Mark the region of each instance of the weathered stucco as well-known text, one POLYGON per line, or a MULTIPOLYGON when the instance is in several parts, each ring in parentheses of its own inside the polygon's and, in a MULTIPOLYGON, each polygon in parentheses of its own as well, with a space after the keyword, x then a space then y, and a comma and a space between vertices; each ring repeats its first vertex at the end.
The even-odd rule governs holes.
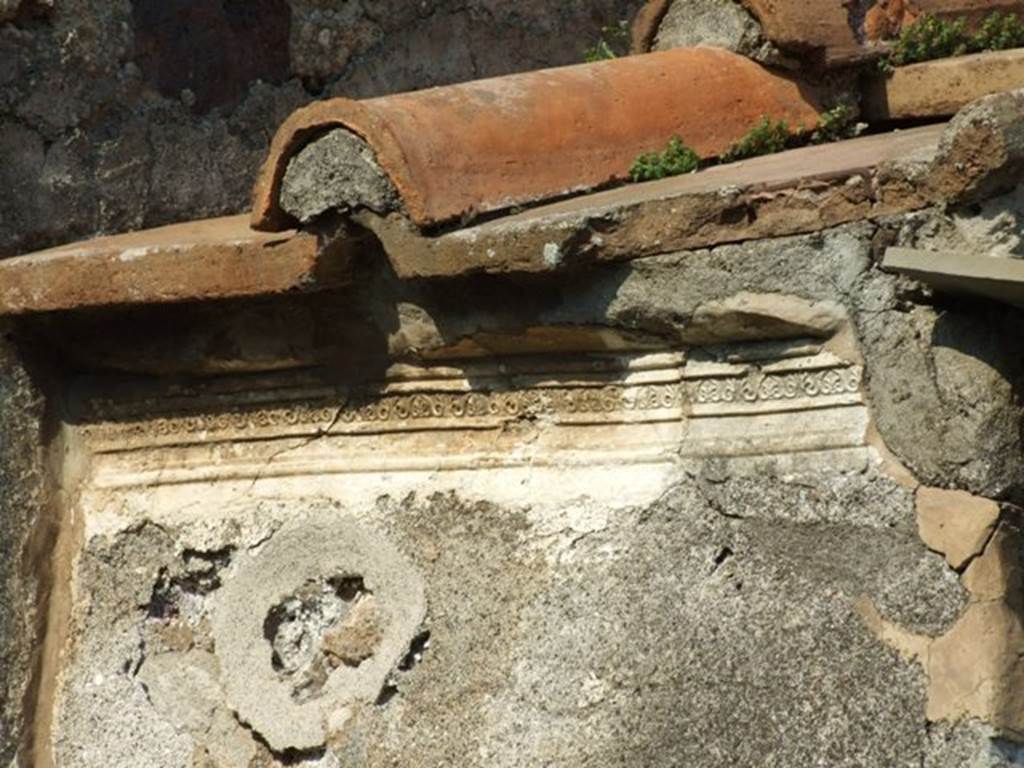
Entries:
MULTIPOLYGON (((372 477, 358 494, 344 493, 345 482, 324 478, 317 493, 341 500, 333 509, 312 512, 310 485, 288 484, 295 501, 261 501, 258 489, 212 518, 170 509, 154 515, 162 528, 109 531, 89 544, 81 577, 104 610, 85 619, 82 637, 102 636, 106 642, 83 645, 67 686, 58 752, 61 765, 86 765, 102 756, 107 765, 176 764, 195 749, 214 755, 240 740, 253 758, 267 748, 235 722, 226 734, 218 725, 217 709, 225 707, 214 666, 211 680, 185 685, 181 666, 170 667, 161 684, 172 689, 148 705, 139 684, 166 653, 191 667, 210 642, 193 605, 210 597, 181 592, 181 612, 146 610, 151 584, 184 563, 167 545, 216 547, 225 554, 218 575, 231 588, 235 560, 261 539, 270 548, 284 519, 358 519, 361 526, 386 531, 420 572, 426 587, 428 639, 374 702, 352 707, 330 738, 337 758, 320 748, 305 752, 302 765, 391 764, 396 760, 483 765, 612 765, 635 758, 647 765, 714 765, 718 754, 738 765, 791 765, 827 757, 833 765, 917 765, 929 746, 922 712, 924 691, 922 675, 866 632, 854 602, 863 593, 881 602, 888 617, 937 634, 950 625, 964 600, 954 574, 914 536, 912 494, 871 472, 807 472, 791 478, 734 476, 724 465, 695 465, 618 502, 588 494, 576 482, 552 500, 548 491, 564 470, 538 470, 522 476, 537 500, 525 506, 501 497, 500 484, 489 484, 483 502, 453 490, 476 482, 465 474, 441 475, 414 494, 390 496, 372 477), (94 713, 116 706, 118 730, 95 729, 94 713), (115 577, 125 567, 150 576, 133 588, 115 577), (769 709, 786 742, 757 725, 769 709), (189 711, 187 735, 167 729, 189 711), (886 722, 886 739, 877 739, 878 722, 886 722)), ((255 675, 221 667, 221 684, 252 682, 255 675)), ((298 710, 279 713, 277 728, 308 721, 298 710)), ((605 469, 623 481, 640 479, 637 472, 605 469)))
MULTIPOLYGON (((350 286, 318 294, 222 304, 106 310, 68 323, 55 316, 31 323, 72 366, 108 372, 72 381, 69 418, 92 456, 76 511, 85 524, 72 586, 71 653, 56 684, 54 725, 45 743, 59 765, 134 765, 142 753, 152 765, 389 764, 414 761, 483 765, 614 765, 633 758, 645 765, 799 765, 826 758, 830 765, 1012 766, 1019 711, 1007 694, 1005 658, 1018 651, 1014 608, 981 596, 1009 585, 1016 553, 986 574, 995 503, 918 486, 911 476, 1009 501, 1020 498, 1019 373, 989 355, 991 336, 972 330, 1015 321, 1016 310, 935 297, 877 267, 886 245, 964 247, 966 211, 927 210, 824 230, 590 267, 580 273, 401 280, 378 251, 356 260, 350 286), (422 621, 397 633, 400 650, 376 651, 390 630, 339 605, 323 585, 350 572, 331 566, 309 576, 272 554, 312 525, 309 568, 333 524, 394 547, 408 588, 424 590, 422 621), (225 629, 225 606, 259 624, 269 605, 293 600, 299 575, 311 585, 288 615, 298 666, 299 690, 327 691, 333 674, 358 674, 373 659, 392 659, 364 692, 314 716, 297 704, 264 721, 230 692, 235 685, 262 702, 255 688, 287 673, 237 664, 234 642, 267 659, 280 641, 225 629), (198 371, 236 374, 182 388, 123 374, 187 375, 198 371), (906 332, 903 322, 915 313, 943 326, 945 345, 906 332), (340 632, 358 665, 331 667, 340 632), (985 387, 967 410, 949 395, 964 386, 985 387), (278 571, 289 584, 260 581, 266 600, 244 584, 278 571), (922 367, 889 345, 916 344, 922 367), (969 514, 947 533, 950 504, 969 514), (141 352, 132 337, 161 338, 141 352)), ((383 594, 365 577, 355 598, 380 600, 383 594)), ((1014 524, 1008 502, 999 528, 1014 524)))
MULTIPOLYGON (((47 364, 29 374, 5 339, 0 349, 0 508, 5 534, 0 550, 0 765, 224 768, 432 766, 970 768, 1024 766, 1021 506, 1024 501, 1024 368, 1016 345, 1024 309, 926 287, 881 266, 889 247, 1019 258, 1022 91, 985 98, 941 124, 784 153, 677 179, 581 196, 442 232, 418 231, 396 217, 380 174, 351 173, 352 136, 336 132, 312 147, 288 208, 316 230, 268 237, 238 234, 238 221, 210 222, 39 254, 1 268, 0 303, 16 343, 47 364)), ((16 161, 0 167, 15 190, 0 218, 0 253, 92 231, 234 209, 280 114, 311 95, 360 95, 572 60, 633 3, 340 3, 258 0, 243 19, 233 3, 0 3, 0 57, 10 53, 16 75, 0 73, 1 135, 16 161)), ((726 32, 747 55, 815 49, 835 58, 858 33, 863 7, 815 16, 797 2, 649 3, 650 34, 726 32)))

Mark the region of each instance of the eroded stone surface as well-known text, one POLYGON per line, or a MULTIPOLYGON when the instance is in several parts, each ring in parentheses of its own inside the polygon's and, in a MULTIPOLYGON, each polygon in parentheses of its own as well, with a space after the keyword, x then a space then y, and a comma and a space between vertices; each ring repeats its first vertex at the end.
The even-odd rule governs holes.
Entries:
MULTIPOLYGON (((723 464, 709 464, 654 491, 661 499, 634 505, 583 497, 565 508, 466 501, 452 489, 429 498, 384 496, 364 510, 422 574, 427 593, 429 646, 396 663, 396 678, 375 706, 355 706, 330 721, 329 747, 300 754, 302 765, 361 764, 374 767, 407 761, 528 767, 542 758, 569 766, 582 758, 599 766, 639 758, 647 765, 701 764, 710 746, 739 765, 798 764, 827 756, 836 766, 915 765, 932 746, 921 716, 924 685, 919 672, 878 643, 861 622, 854 600, 864 592, 879 602, 886 617, 925 632, 942 633, 955 618, 964 600, 954 574, 915 539, 912 493, 873 473, 802 472, 787 478, 763 471, 744 477, 723 464), (777 710, 784 741, 756 726, 764 708, 777 710), (692 702, 683 712, 677 704, 683 694, 692 702), (884 722, 887 739, 875 738, 884 722)), ((219 694, 214 681, 196 696, 192 684, 214 669, 206 614, 218 625, 217 610, 234 594, 252 596, 240 558, 261 562, 300 525, 286 522, 291 503, 237 506, 175 531, 175 539, 195 545, 229 547, 213 567, 188 569, 158 528, 126 529, 92 541, 81 578, 105 608, 84 620, 83 631, 106 636, 107 646, 84 642, 77 664, 85 686, 67 706, 95 713, 78 735, 66 719, 62 764, 77 766, 103 748, 109 765, 130 765, 132 760, 172 765, 184 755, 237 755, 241 765, 281 764, 207 696, 219 694), (157 628, 184 619, 195 631, 192 651, 160 650, 157 628), (125 569, 150 574, 134 588, 116 576, 125 569), (212 725, 169 731, 164 723, 189 723, 194 717, 212 725), (130 721, 148 724, 119 746, 130 721), (116 594, 124 623, 109 624, 116 594)), ((269 682, 249 667, 220 664, 224 686, 243 679, 255 696, 269 682)), ((171 507, 152 509, 162 528, 181 516, 171 507)), ((307 718, 282 711, 292 737, 307 718)), ((333 508, 322 524, 332 528, 344 510, 333 508)))
POLYGON ((0 412, 5 414, 5 427, 0 432, 0 517, 3 521, 4 533, 0 540, 0 655, 5 660, 0 666, 0 764, 14 764, 15 757, 26 736, 25 729, 33 714, 25 709, 37 659, 41 615, 40 592, 46 583, 47 545, 52 544, 53 530, 46 530, 43 448, 39 443, 43 428, 43 397, 18 359, 0 325, 0 412))
POLYGON ((937 172, 932 184, 940 194, 955 202, 976 203, 989 197, 1013 190, 1019 184, 1024 158, 1024 89, 1013 90, 984 97, 966 106, 955 115, 940 144, 936 165, 937 172))
MULTIPOLYGON (((907 657, 919 660, 928 675, 928 719, 954 722, 971 717, 978 718, 1003 733, 1018 735, 1024 723, 1024 708, 1020 703, 1019 689, 1024 670, 1020 659, 1024 641, 1019 619, 1020 605, 1021 558, 1019 520, 1015 515, 1003 519, 980 555, 965 571, 963 582, 969 593, 968 605, 949 631, 933 637, 914 632, 882 619, 871 606, 864 610, 866 621, 879 636, 907 657)), ((991 757, 1011 757, 1017 749, 1003 750, 996 746, 991 757)))
POLYGON ((293 526, 279 532, 257 555, 242 562, 215 602, 212 621, 217 655, 225 669, 226 700, 235 712, 277 752, 314 750, 325 745, 330 714, 338 709, 372 704, 381 693, 390 672, 408 651, 426 612, 423 582, 414 568, 387 542, 348 520, 340 520, 293 526), (375 618, 365 615, 372 604, 375 618), (331 658, 342 660, 340 668, 331 658))
POLYGON ((972 206, 953 213, 953 217, 958 228, 969 242, 977 246, 979 251, 988 255, 1020 259, 1024 258, 1024 185, 1021 185, 1003 195, 999 195, 979 202, 972 206))
POLYGON ((303 223, 308 223, 324 213, 332 210, 345 215, 355 209, 366 208, 381 214, 389 213, 400 205, 396 191, 387 175, 379 166, 370 147, 362 139, 347 131, 341 129, 332 131, 300 151, 289 163, 282 182, 281 206, 287 213, 303 223))
POLYGON ((748 337, 755 339, 814 337, 825 338, 831 336, 847 316, 841 306, 833 302, 810 302, 790 295, 743 292, 723 299, 711 301, 700 305, 694 312, 687 335, 695 341, 712 342, 716 340, 741 340, 748 337))
POLYGON ((257 0, 243 4, 218 2, 214 0, 136 0, 131 5, 134 33, 133 59, 144 79, 170 100, 179 100, 201 115, 218 106, 234 107, 246 95, 251 83, 258 81, 279 85, 290 77, 288 48, 292 12, 287 0, 257 0))
POLYGON ((1019 321, 1014 310, 998 308, 974 310, 953 307, 941 312, 924 304, 898 309, 899 286, 897 280, 879 275, 864 283, 861 294, 864 309, 859 317, 861 336, 869 361, 868 384, 880 430, 891 448, 896 451, 921 479, 933 485, 954 484, 988 498, 1020 494, 1023 467, 1019 424, 1022 416, 1018 392, 1022 382, 1019 361, 998 339, 1019 321))
POLYGON ((677 0, 672 2, 662 20, 653 43, 653 50, 666 50, 670 48, 692 46, 701 44, 721 47, 748 56, 758 53, 764 43, 759 24, 742 5, 734 0, 677 0))

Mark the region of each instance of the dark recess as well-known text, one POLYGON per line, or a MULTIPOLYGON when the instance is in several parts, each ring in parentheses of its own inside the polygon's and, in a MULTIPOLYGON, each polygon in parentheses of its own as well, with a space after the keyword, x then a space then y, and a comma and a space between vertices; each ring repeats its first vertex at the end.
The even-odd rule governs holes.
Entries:
POLYGON ((186 88, 194 94, 193 111, 202 114, 221 106, 231 107, 238 103, 255 79, 278 84, 289 77, 290 8, 286 0, 133 0, 133 17, 135 32, 134 59, 149 83, 164 96, 178 99, 186 88))

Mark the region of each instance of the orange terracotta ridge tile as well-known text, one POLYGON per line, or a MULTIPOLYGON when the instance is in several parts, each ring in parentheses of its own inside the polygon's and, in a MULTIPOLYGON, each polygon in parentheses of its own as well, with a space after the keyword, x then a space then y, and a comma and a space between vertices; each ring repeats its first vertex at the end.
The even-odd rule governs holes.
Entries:
POLYGON ((254 189, 253 228, 270 231, 286 229, 296 224, 279 206, 280 188, 289 160, 306 145, 335 127, 345 127, 368 142, 400 194, 410 221, 421 228, 599 186, 625 176, 638 153, 661 149, 677 133, 704 158, 720 154, 765 116, 786 121, 792 128, 809 128, 818 121, 818 96, 809 86, 772 72, 739 55, 715 48, 691 48, 508 76, 358 102, 342 98, 314 103, 295 112, 279 129, 254 189))
MULTIPOLYGON (((850 9, 851 4, 842 0, 739 0, 759 23, 765 38, 786 52, 800 54, 800 61, 804 66, 822 63, 827 67, 844 66, 876 56, 881 52, 872 43, 893 38, 922 15, 927 14, 949 19, 964 17, 971 29, 976 28, 985 16, 995 12, 1024 14, 1024 0, 876 0, 867 4, 862 18, 850 9), (824 52, 824 59, 818 58, 824 52)), ((638 53, 648 51, 657 35, 659 26, 674 0, 648 0, 635 17, 632 28, 632 51, 638 53)))

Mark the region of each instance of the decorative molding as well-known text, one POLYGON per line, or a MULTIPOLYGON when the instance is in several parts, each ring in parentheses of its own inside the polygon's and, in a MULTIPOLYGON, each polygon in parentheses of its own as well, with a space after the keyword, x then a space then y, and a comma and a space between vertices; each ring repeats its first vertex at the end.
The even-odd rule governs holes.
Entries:
POLYGON ((301 388, 282 388, 275 402, 274 393, 253 393, 241 388, 234 394, 197 392, 189 398, 166 399, 152 393, 121 399, 106 397, 89 400, 81 431, 94 450, 105 452, 151 447, 305 436, 486 429, 495 428, 514 420, 540 420, 552 424, 605 424, 679 421, 691 417, 806 410, 860 403, 862 368, 841 363, 816 368, 812 357, 759 366, 739 366, 693 374, 680 358, 655 370, 588 370, 586 377, 561 370, 525 385, 513 376, 451 380, 411 379, 401 382, 397 392, 393 382, 372 391, 355 394, 321 386, 309 388, 305 399, 301 388))
POLYGON ((241 407, 231 412, 164 415, 107 421, 98 413, 100 423, 83 426, 85 436, 102 447, 133 447, 142 444, 155 445, 291 435, 379 431, 444 430, 497 426, 512 419, 546 418, 552 421, 614 421, 616 413, 639 418, 661 414, 663 420, 666 410, 679 419, 685 402, 684 387, 677 382, 634 386, 623 385, 546 387, 510 391, 438 392, 349 398, 337 404, 290 404, 286 406, 241 407))
POLYGON ((775 374, 754 373, 743 377, 721 378, 710 378, 688 382, 689 401, 701 405, 724 403, 766 403, 807 398, 817 398, 860 393, 862 370, 858 365, 843 368, 775 374))

